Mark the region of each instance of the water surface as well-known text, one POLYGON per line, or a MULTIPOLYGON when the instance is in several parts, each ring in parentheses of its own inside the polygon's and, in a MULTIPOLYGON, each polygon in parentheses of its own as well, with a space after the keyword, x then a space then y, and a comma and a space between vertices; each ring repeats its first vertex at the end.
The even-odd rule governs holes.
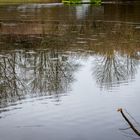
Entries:
POLYGON ((0 134, 1 140, 79 140, 125 140, 139 138, 129 129, 126 131, 121 131, 128 126, 120 114, 116 110, 120 107, 127 109, 130 114, 140 123, 139 101, 140 97, 140 68, 140 15, 140 4, 121 4, 117 5, 111 4, 107 4, 100 6, 84 5, 71 6, 60 4, 33 4, 14 6, 1 6, 0 9, 0 134))

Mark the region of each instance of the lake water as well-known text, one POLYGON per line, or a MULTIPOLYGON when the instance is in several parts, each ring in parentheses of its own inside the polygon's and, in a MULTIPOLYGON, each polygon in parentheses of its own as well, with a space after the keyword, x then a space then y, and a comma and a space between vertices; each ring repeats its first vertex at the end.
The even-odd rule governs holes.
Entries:
MULTIPOLYGON (((135 120, 127 113, 127 111, 134 117, 136 121, 140 123, 140 70, 140 3, 130 4, 105 4, 100 6, 86 5, 64 5, 59 2, 54 4, 36 4, 0 6, 0 140, 126 140, 140 138, 130 129, 122 130, 129 127, 121 115, 117 110, 120 107, 124 109, 124 113, 133 121, 135 120)), ((135 127, 138 129, 140 128, 138 123, 134 122, 135 127)))

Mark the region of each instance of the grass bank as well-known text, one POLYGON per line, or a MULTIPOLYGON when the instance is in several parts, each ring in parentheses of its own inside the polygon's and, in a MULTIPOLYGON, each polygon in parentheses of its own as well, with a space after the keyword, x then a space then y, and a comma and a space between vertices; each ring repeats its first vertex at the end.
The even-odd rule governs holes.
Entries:
POLYGON ((97 4, 97 5, 101 3, 101 0, 90 0, 90 2, 84 2, 81 0, 0 0, 0 5, 16 4, 21 4, 36 3, 55 3, 62 2, 68 4, 97 4))
POLYGON ((61 2, 61 0, 0 0, 0 5, 4 5, 15 4, 23 4, 28 3, 26 4, 31 3, 52 3, 56 2, 54 3, 61 2))

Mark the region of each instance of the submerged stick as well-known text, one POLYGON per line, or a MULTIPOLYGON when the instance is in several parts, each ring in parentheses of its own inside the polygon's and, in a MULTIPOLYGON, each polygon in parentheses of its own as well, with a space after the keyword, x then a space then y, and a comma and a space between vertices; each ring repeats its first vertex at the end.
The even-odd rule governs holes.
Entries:
POLYGON ((139 136, 140 136, 140 133, 129 120, 125 115, 122 109, 123 108, 119 108, 117 111, 121 113, 123 117, 129 125, 130 127, 135 133, 136 134, 139 136))

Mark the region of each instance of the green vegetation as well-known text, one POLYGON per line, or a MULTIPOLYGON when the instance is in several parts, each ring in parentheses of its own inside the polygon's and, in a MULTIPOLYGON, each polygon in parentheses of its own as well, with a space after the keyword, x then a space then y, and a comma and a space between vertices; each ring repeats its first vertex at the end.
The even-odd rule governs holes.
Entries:
POLYGON ((63 3, 70 4, 79 4, 83 1, 79 0, 62 0, 63 3))
POLYGON ((82 0, 62 0, 63 3, 70 4, 94 4, 99 5, 101 2, 101 0, 90 0, 90 2, 86 1, 88 2, 84 1, 86 2, 82 2, 82 0))
POLYGON ((90 3, 101 4, 101 0, 89 0, 92 2, 90 3))

